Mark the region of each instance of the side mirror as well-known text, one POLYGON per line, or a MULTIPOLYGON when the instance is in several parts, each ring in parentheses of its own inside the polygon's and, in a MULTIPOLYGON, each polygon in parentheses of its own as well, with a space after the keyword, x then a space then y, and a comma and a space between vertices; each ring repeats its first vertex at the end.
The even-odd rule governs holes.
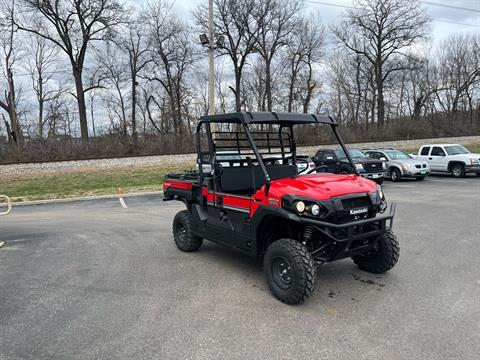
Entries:
POLYGON ((379 160, 383 161, 387 161, 387 158, 383 157, 380 157, 379 160))

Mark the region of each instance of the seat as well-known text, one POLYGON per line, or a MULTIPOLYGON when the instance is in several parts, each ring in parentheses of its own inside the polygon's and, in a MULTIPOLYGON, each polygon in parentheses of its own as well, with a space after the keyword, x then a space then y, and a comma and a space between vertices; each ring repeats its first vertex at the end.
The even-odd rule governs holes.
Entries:
MULTIPOLYGON (((231 193, 246 194, 251 195, 265 184, 266 182, 265 178, 260 166, 251 164, 247 166, 237 167, 224 167, 220 179, 220 187, 222 192, 231 193)), ((267 166, 267 172, 269 173, 271 181, 290 177, 297 175, 297 169, 295 165, 271 165, 267 166)))

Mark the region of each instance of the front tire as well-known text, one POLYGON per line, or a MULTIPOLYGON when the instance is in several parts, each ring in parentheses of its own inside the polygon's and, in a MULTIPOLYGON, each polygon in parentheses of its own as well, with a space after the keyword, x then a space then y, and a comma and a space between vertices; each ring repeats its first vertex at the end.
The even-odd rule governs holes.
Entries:
POLYGON ((451 168, 451 174, 456 178, 461 178, 465 177, 465 166, 462 164, 453 164, 451 168))
POLYGON ((383 236, 378 239, 376 253, 356 256, 352 258, 356 265, 361 269, 368 272, 378 274, 385 273, 394 267, 399 258, 400 251, 398 242, 395 236, 391 230, 386 230, 383 236))
POLYGON ((393 168, 390 173, 390 177, 393 182, 399 182, 401 179, 401 174, 399 170, 395 168, 393 168))
POLYGON ((311 255, 304 245, 292 239, 281 239, 272 243, 267 250, 264 259, 264 269, 269 287, 273 295, 281 301, 287 304, 298 304, 303 302, 313 293, 315 284, 316 273, 316 269, 311 255))
POLYGON ((186 209, 177 213, 174 218, 173 223, 173 235, 175 243, 178 249, 184 252, 190 252, 198 250, 201 246, 203 242, 203 239, 192 234, 192 227, 189 213, 186 209))
POLYGON ((415 178, 417 179, 415 180, 419 181, 423 181, 425 178, 425 176, 419 176, 415 178))
POLYGON ((378 179, 374 180, 378 185, 382 185, 384 181, 384 178, 380 178, 382 179, 378 179))

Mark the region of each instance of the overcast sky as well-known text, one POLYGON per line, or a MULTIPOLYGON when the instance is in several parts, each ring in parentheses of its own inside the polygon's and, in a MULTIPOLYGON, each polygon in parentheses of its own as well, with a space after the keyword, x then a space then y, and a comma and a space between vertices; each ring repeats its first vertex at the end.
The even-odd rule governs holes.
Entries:
MULTIPOLYGON (((424 7, 433 20, 431 26, 433 38, 438 41, 455 32, 480 32, 480 0, 433 0, 431 1, 422 1, 424 7), (461 8, 466 9, 457 9, 456 7, 461 8), (470 26, 466 24, 475 25, 470 26), (439 4, 438 6, 433 4, 439 4)), ((312 0, 310 1, 305 1, 305 11, 318 13, 321 22, 328 24, 339 20, 344 10, 343 6, 352 6, 352 0, 312 0)), ((190 18, 192 9, 201 3, 208 3, 208 0, 174 0, 174 6, 178 10, 177 14, 185 14, 185 17, 190 18)))

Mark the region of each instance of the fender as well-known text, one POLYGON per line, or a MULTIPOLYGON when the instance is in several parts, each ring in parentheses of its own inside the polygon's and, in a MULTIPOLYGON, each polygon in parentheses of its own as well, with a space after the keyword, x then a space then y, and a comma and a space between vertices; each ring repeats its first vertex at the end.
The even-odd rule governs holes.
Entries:
POLYGON ((284 219, 286 223, 300 224, 301 220, 298 216, 290 211, 284 209, 279 207, 275 207, 267 205, 260 205, 251 219, 252 231, 251 230, 252 241, 252 248, 256 250, 255 252, 258 254, 258 249, 257 247, 260 240, 258 234, 262 228, 260 226, 264 220, 268 217, 273 217, 277 218, 284 219))
POLYGON ((460 164, 466 166, 466 163, 464 161, 460 160, 451 160, 448 162, 447 169, 449 171, 450 171, 452 166, 455 164, 460 164))
POLYGON ((390 173, 392 168, 394 168, 400 171, 401 175, 404 175, 404 172, 402 168, 397 165, 391 165, 390 167, 389 165, 388 172, 390 173))

